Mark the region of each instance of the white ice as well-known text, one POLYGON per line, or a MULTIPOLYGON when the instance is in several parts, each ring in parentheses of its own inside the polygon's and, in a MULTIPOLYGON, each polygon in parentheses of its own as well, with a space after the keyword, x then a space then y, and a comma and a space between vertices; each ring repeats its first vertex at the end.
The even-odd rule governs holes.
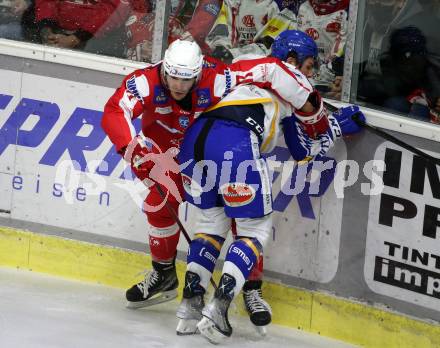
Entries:
MULTIPOLYGON (((0 348, 37 348, 41 347, 86 348, 90 347, 107 348, 120 347, 133 348, 186 347, 197 348, 214 347, 199 335, 182 337, 175 334, 176 320, 175 311, 178 304, 177 300, 145 309, 132 310, 125 308, 125 295, 123 290, 82 282, 61 279, 37 273, 6 268, 0 268, 0 348)), ((233 336, 220 346, 242 348, 251 347, 278 348, 285 347, 308 348, 345 348, 353 346, 315 335, 274 325, 269 326, 268 335, 264 338, 259 337, 250 324, 248 319, 233 315, 231 320, 234 330, 233 336)))

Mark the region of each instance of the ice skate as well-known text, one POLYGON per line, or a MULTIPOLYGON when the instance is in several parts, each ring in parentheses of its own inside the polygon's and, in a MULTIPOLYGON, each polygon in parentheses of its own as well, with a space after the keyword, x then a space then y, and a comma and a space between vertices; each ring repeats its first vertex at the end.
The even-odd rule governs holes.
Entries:
POLYGON ((187 271, 185 275, 185 283, 182 301, 177 310, 176 316, 180 319, 179 320, 176 330, 177 335, 188 335, 198 333, 197 324, 202 318, 202 310, 205 304, 204 299, 205 289, 200 284, 200 276, 192 271, 187 271))
POLYGON ((133 309, 152 306, 160 303, 169 301, 177 297, 177 293, 178 281, 174 262, 172 263, 163 264, 153 261, 153 270, 148 273, 143 281, 134 285, 126 292, 127 308, 131 308, 133 309))
POLYGON ((267 332, 266 327, 271 321, 271 317, 272 313, 270 305, 263 299, 261 290, 262 282, 261 280, 251 280, 245 282, 243 289, 243 297, 244 303, 250 319, 256 330, 260 335, 265 336, 267 332))
POLYGON ((228 319, 228 309, 234 295, 234 288, 236 284, 235 278, 226 273, 221 276, 219 285, 212 300, 206 305, 202 312, 203 318, 197 325, 200 333, 212 343, 217 344, 226 338, 231 336, 232 332, 232 328, 228 319))

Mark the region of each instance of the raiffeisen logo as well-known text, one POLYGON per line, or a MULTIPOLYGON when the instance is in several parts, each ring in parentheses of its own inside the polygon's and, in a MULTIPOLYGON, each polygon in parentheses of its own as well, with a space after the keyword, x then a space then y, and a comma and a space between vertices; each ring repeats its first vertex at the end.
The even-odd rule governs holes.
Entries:
MULTIPOLYGON (((111 177, 133 181, 133 176, 128 166, 121 168, 124 160, 111 148, 100 159, 93 155, 107 139, 99 124, 103 112, 79 107, 75 108, 69 117, 63 116, 59 106, 55 103, 27 98, 22 98, 0 129, 1 140, 0 145, 0 158, 14 147, 33 149, 33 169, 35 173, 35 192, 39 193, 41 188, 40 183, 43 178, 38 169, 47 166, 55 167, 57 171, 51 188, 53 198, 70 198, 69 203, 85 200, 86 196, 92 194, 99 196, 99 205, 110 205, 110 195, 107 181, 98 177, 111 177), (83 187, 75 187, 75 180, 67 182, 60 179, 75 177, 74 172, 82 172, 92 179, 93 188, 88 191, 83 187), (52 131, 59 122, 65 122, 56 134, 52 131), (50 144, 46 141, 49 136, 50 144)), ((311 197, 322 197, 332 183, 337 196, 343 197, 344 188, 353 184, 357 179, 357 175, 341 176, 336 175, 338 165, 342 168, 348 165, 344 161, 336 162, 332 157, 323 157, 306 165, 296 166, 296 162, 290 161, 290 154, 286 147, 278 146, 271 153, 266 155, 271 173, 271 181, 275 182, 279 176, 282 182, 279 188, 275 184, 273 192, 274 202, 273 206, 275 211, 284 211, 293 199, 297 200, 303 217, 314 219, 316 215, 310 204, 311 197), (316 177, 310 181, 311 172, 316 177)), ((17 172, 11 183, 13 189, 19 191, 27 184, 17 172)), ((2 94, 0 98, 0 109, 4 109, 12 102, 13 96, 2 94)), ((136 131, 140 132, 140 119, 135 119, 134 124, 136 131)), ((351 173, 358 174, 358 169, 351 173)), ((144 190, 137 187, 136 191, 144 190)), ((352 167, 356 164, 351 162, 352 167)))

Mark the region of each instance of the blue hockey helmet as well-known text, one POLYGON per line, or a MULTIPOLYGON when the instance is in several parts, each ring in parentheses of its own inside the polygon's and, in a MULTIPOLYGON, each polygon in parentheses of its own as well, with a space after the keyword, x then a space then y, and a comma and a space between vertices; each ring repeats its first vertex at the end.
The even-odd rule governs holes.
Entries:
POLYGON ((312 57, 317 61, 318 53, 318 49, 316 44, 314 40, 304 32, 296 30, 285 30, 275 38, 274 42, 272 46, 272 56, 278 58, 283 61, 287 60, 289 53, 293 52, 296 54, 297 58, 299 64, 302 64, 307 57, 312 57))

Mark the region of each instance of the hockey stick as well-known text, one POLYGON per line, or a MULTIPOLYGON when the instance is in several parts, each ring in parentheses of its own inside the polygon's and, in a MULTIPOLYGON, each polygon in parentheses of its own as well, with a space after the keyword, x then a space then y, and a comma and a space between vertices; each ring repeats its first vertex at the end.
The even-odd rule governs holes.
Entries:
MULTIPOLYGON (((165 206, 168 211, 171 215, 173 219, 177 224, 180 230, 183 234, 189 246, 191 243, 191 239, 188 233, 180 220, 177 213, 174 209, 169 203, 166 198, 167 198, 166 195, 158 183, 155 182, 154 186, 155 186, 157 191, 165 203, 165 206)), ((145 147, 146 140, 144 136, 142 134, 142 142, 138 142, 140 146, 145 147)), ((210 281, 212 285, 216 291, 217 287, 214 281, 211 276, 210 281)), ((154 164, 159 166, 159 164, 158 163, 154 164)))
MULTIPOLYGON (((428 154, 406 143, 386 132, 378 128, 368 124, 365 122, 361 121, 357 115, 353 115, 353 120, 361 127, 366 129, 372 133, 377 135, 406 149, 411 152, 418 155, 426 160, 435 164, 440 165, 440 159, 439 159, 428 154)), ((328 102, 324 101, 325 106, 332 112, 338 111, 338 108, 328 102)))
MULTIPOLYGON (((154 186, 156 187, 157 191, 161 197, 165 202, 165 205, 167 209, 179 227, 185 238, 189 246, 191 243, 191 239, 188 233, 182 223, 177 213, 174 209, 169 203, 166 199, 166 196, 163 190, 157 182, 154 186)), ((214 281, 212 277, 211 276, 210 281, 212 285, 215 290, 217 289, 216 283, 214 281)))

